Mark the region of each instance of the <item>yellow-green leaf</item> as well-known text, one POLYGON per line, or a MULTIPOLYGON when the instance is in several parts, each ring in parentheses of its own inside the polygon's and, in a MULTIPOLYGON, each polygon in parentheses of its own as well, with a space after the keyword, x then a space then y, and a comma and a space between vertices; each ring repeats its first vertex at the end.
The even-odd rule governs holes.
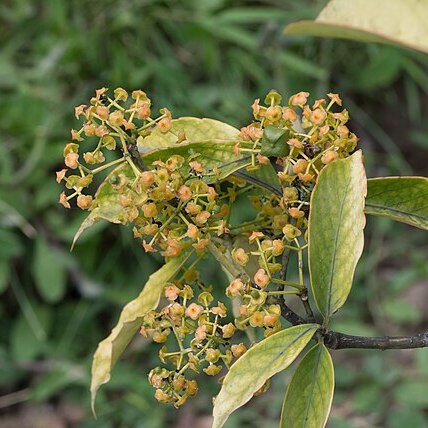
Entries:
MULTIPOLYGON (((225 178, 234 173, 242 178, 271 192, 280 192, 280 183, 274 168, 270 165, 261 165, 259 170, 252 172, 246 171, 246 167, 251 165, 251 159, 247 156, 234 154, 234 148, 236 141, 211 140, 191 143, 183 143, 176 146, 154 151, 143 155, 144 161, 148 164, 158 160, 166 161, 171 155, 179 155, 187 159, 191 157, 203 164, 206 173, 203 178, 206 183, 214 183, 225 178)), ((241 142, 240 146, 250 148, 253 144, 246 142, 241 142)), ((185 164, 184 168, 188 168, 185 164)))
POLYGON ((361 151, 357 151, 350 157, 332 162, 321 171, 311 197, 311 207, 309 219, 309 265, 312 291, 315 301, 327 324, 330 316, 344 304, 351 289, 355 268, 362 252, 364 242, 363 229, 365 225, 364 206, 364 200, 366 195, 367 183, 361 151))
POLYGON ((107 176, 99 187, 95 195, 95 204, 90 213, 81 224, 73 239, 72 248, 73 248, 81 234, 87 229, 99 221, 103 219, 116 224, 126 224, 125 212, 124 208, 120 202, 119 193, 112 187, 111 180, 115 177, 120 177, 135 178, 134 174, 128 162, 117 167, 107 175, 107 176))
POLYGON ((288 25, 284 31, 288 34, 297 34, 348 39, 361 41, 386 43, 404 46, 424 52, 428 52, 428 0, 331 0, 314 21, 301 21, 288 25))
POLYGON ((212 177, 205 176, 204 180, 210 184, 223 179, 239 170, 239 175, 261 187, 267 187, 269 191, 274 192, 281 187, 274 168, 270 165, 262 165, 259 170, 249 173, 244 169, 251 164, 251 159, 243 154, 235 155, 234 147, 238 141, 241 147, 251 148, 253 143, 241 141, 239 130, 225 123, 216 120, 205 118, 184 117, 172 120, 171 132, 162 134, 157 128, 146 138, 140 137, 137 142, 138 149, 147 165, 157 160, 166 161, 171 155, 179 155, 187 159, 190 155, 203 164, 206 172, 212 172, 212 177), (181 143, 177 143, 178 135, 184 132, 186 139, 181 143))
POLYGON ((91 396, 92 408, 94 408, 96 394, 101 385, 109 382, 112 370, 114 365, 140 327, 145 314, 158 306, 164 285, 168 281, 179 271, 190 254, 188 253, 172 259, 157 271, 150 276, 144 288, 137 298, 128 303, 123 309, 120 315, 118 323, 113 329, 107 338, 100 342, 94 356, 92 367, 91 396))
POLYGON ((428 178, 422 177, 383 177, 368 180, 368 185, 365 212, 368 214, 384 216, 418 227, 422 229, 428 230, 428 178))
POLYGON ((205 172, 210 172, 217 168, 219 169, 219 173, 213 176, 213 181, 224 178, 239 169, 251 164, 251 160, 247 157, 240 155, 235 155, 233 151, 236 141, 211 140, 199 141, 201 142, 183 143, 170 147, 154 151, 143 155, 144 161, 148 164, 158 160, 165 161, 173 155, 180 155, 186 159, 191 158, 203 164, 205 172))
POLYGON ((301 352, 320 326, 316 324, 305 324, 288 328, 272 335, 253 346, 241 357, 232 366, 224 379, 220 393, 215 399, 213 413, 214 417, 213 428, 221 428, 232 412, 249 401, 255 392, 273 375, 287 368, 301 352))
POLYGON ((298 366, 287 389, 282 410, 280 428, 323 428, 326 424, 331 407, 334 390, 334 370, 331 357, 327 349, 324 344, 319 343, 309 350, 298 366))
POLYGON ((156 128, 148 137, 139 137, 137 143, 138 149, 142 154, 157 150, 164 148, 177 146, 178 135, 184 131, 186 138, 185 142, 189 143, 213 140, 222 141, 238 141, 240 131, 232 126, 217 120, 206 118, 182 117, 177 119, 173 119, 170 132, 163 134, 156 128))

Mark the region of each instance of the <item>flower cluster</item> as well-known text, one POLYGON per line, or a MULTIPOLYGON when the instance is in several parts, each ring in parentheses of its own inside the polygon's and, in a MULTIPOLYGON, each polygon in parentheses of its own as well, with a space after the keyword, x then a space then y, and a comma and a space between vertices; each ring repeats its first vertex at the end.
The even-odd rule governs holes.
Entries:
MULTIPOLYGON (((246 352, 247 347, 241 340, 242 332, 257 327, 266 337, 281 330, 281 304, 287 295, 297 295, 304 301, 307 297, 304 270, 304 255, 311 194, 320 171, 333 161, 349 156, 356 147, 357 138, 347 127, 348 111, 338 109, 343 103, 337 94, 328 94, 328 100, 318 99, 310 108, 307 91, 290 96, 287 105, 281 105, 281 96, 273 90, 266 97, 264 107, 257 98, 252 106, 254 121, 241 129, 238 142, 229 144, 231 155, 249 155, 251 161, 244 174, 232 174, 212 184, 222 164, 208 171, 196 152, 172 151, 147 164, 138 151, 137 142, 150 136, 155 130, 162 135, 172 133, 172 113, 166 108, 160 110, 160 115, 153 118, 151 101, 143 91, 137 90, 129 94, 122 88, 115 89, 111 98, 103 87, 89 103, 75 108, 76 119, 84 118, 82 128, 71 131, 71 140, 64 148, 65 168, 57 173, 57 182, 63 181, 70 194, 61 193, 59 202, 68 209, 74 197, 78 206, 116 223, 132 224, 135 238, 140 239, 146 252, 159 252, 167 259, 196 251, 197 258, 183 276, 164 285, 164 300, 160 308, 149 312, 142 318, 141 335, 163 345, 158 355, 164 366, 151 369, 149 380, 159 401, 180 406, 198 391, 197 381, 188 374, 202 372, 211 377, 218 374, 246 352), (201 282, 195 266, 208 250, 234 276, 225 289, 225 297, 234 301, 235 313, 232 317, 225 300, 215 302, 211 290, 201 282), (250 222, 237 225, 231 224, 231 211, 238 195, 246 195, 254 206, 255 216, 250 222), (298 278, 292 282, 285 277, 290 252, 296 253, 298 278), (114 170, 110 173, 93 196, 89 190, 95 175, 115 166, 114 170), (250 179, 264 166, 268 167, 277 182, 250 179)), ((187 140, 183 131, 173 135, 178 144, 187 140)))
MULTIPOLYGON (((281 106, 281 96, 275 91, 271 91, 265 98, 266 106, 262 106, 259 99, 255 100, 252 106, 254 121, 248 126, 241 128, 241 138, 254 143, 251 151, 255 163, 262 165, 271 161, 267 156, 275 156, 279 179, 282 185, 283 191, 282 197, 278 199, 278 205, 282 213, 286 213, 289 217, 296 220, 304 217, 309 205, 310 193, 318 175, 322 168, 335 160, 349 156, 355 150, 358 139, 346 126, 349 116, 346 109, 335 112, 333 107, 342 106, 342 101, 337 94, 329 93, 328 100, 322 99, 316 100, 311 108, 308 104, 309 92, 301 92, 291 96, 287 105, 281 106)), ((249 149, 241 148, 237 143, 236 152, 249 149)), ((290 227, 285 235, 290 235, 290 227)))
POLYGON ((173 366, 175 370, 169 370, 165 367, 156 367, 149 373, 149 381, 156 390, 155 397, 161 402, 172 403, 177 407, 181 405, 190 397, 197 393, 197 381, 185 378, 187 370, 197 373, 201 371, 210 376, 214 376, 221 372, 223 367, 228 368, 234 358, 238 358, 246 352, 246 346, 242 343, 230 344, 237 330, 235 324, 227 320, 228 310, 223 302, 214 302, 214 298, 209 290, 197 279, 189 284, 184 282, 176 281, 166 284, 164 288, 164 294, 167 304, 156 311, 149 312, 144 318, 140 333, 145 337, 151 338, 154 342, 164 344, 159 352, 159 357, 163 364, 173 366))
POLYGON ((204 250, 212 233, 220 235, 226 230, 224 219, 229 214, 226 198, 216 198, 217 194, 216 186, 207 184, 200 178, 204 172, 204 165, 194 159, 185 159, 178 155, 173 155, 164 161, 158 160, 147 167, 137 149, 137 139, 148 136, 156 128, 162 133, 168 133, 171 128, 171 114, 168 109, 160 109, 161 115, 155 119, 151 118, 151 101, 142 90, 132 92, 130 104, 128 93, 121 88, 115 89, 113 98, 108 97, 106 87, 97 91, 89 106, 81 105, 75 108, 76 118, 84 118, 83 126, 78 130, 71 130, 72 142, 65 145, 64 152, 65 168, 57 172, 57 182, 65 181, 65 188, 72 190, 71 194, 61 193, 59 201, 64 207, 69 208, 71 199, 76 198, 77 206, 91 211, 100 206, 101 201, 89 194, 89 188, 95 176, 108 168, 120 165, 107 178, 103 186, 109 186, 115 196, 114 202, 121 208, 116 214, 114 220, 123 224, 134 223, 134 237, 141 238, 146 252, 155 252, 161 250, 164 257, 176 257, 191 244, 198 252, 204 250), (106 151, 121 151, 122 157, 107 162, 106 151), (91 140, 95 140, 95 148, 80 153, 91 140), (102 166, 91 167, 98 164, 102 166))
POLYGON ((149 135, 155 127, 166 133, 170 130, 172 117, 169 109, 160 109, 161 115, 155 119, 151 118, 151 101, 143 91, 139 90, 133 91, 131 96, 122 88, 115 89, 112 98, 107 95, 107 88, 102 88, 96 91, 96 96, 91 99, 89 105, 80 105, 75 108, 75 115, 77 119, 83 118, 83 125, 79 130, 71 129, 71 142, 66 145, 64 151, 64 162, 66 167, 57 173, 57 182, 64 180, 67 188, 75 191, 67 196, 65 192, 61 193, 59 202, 66 208, 70 208, 70 200, 76 197, 78 206, 83 209, 92 209, 93 197, 83 193, 90 185, 94 175, 112 166, 128 160, 137 176, 140 171, 133 161, 139 162, 136 156, 132 156, 136 149, 135 142, 138 136, 149 135), (108 152, 114 151, 120 147, 123 157, 110 162, 106 162, 108 152), (89 146, 91 142, 95 142, 95 146, 91 151, 89 147, 81 156, 80 146, 83 142, 89 146), (65 176, 69 171, 76 174, 65 176), (95 164, 100 166, 94 168, 95 164))

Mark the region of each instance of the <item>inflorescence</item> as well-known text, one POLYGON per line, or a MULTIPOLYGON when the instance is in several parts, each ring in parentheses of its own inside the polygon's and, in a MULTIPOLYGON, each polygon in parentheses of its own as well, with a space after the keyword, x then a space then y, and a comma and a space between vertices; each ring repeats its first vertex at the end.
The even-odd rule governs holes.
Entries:
POLYGON ((310 108, 307 91, 290 96, 287 105, 281 105, 281 96, 273 90, 267 95, 262 106, 258 98, 252 105, 254 121, 242 129, 231 156, 248 156, 251 161, 246 172, 254 172, 264 165, 271 165, 278 175, 278 192, 262 192, 254 183, 238 175, 232 175, 213 183, 213 171, 208 170, 196 152, 186 157, 173 153, 165 160, 159 159, 147 164, 137 149, 155 131, 164 134, 173 133, 178 146, 187 142, 185 131, 175 132, 171 112, 165 108, 153 118, 151 101, 143 91, 138 90, 129 95, 123 88, 117 88, 110 97, 106 88, 101 88, 89 103, 75 108, 76 118, 83 119, 82 128, 71 131, 71 141, 64 148, 65 168, 57 173, 57 182, 63 181, 69 194, 61 193, 59 202, 68 209, 73 198, 79 208, 92 212, 100 206, 103 193, 100 189, 94 196, 90 191, 94 176, 116 166, 104 181, 120 207, 114 221, 133 225, 134 237, 140 239, 145 252, 159 252, 167 260, 191 251, 195 252, 196 258, 182 270, 181 275, 164 285, 164 297, 159 308, 146 314, 141 327, 141 335, 162 345, 158 355, 163 365, 150 370, 149 381, 156 390, 155 396, 159 401, 179 406, 198 391, 197 381, 186 376, 193 372, 214 376, 226 369, 247 350, 244 333, 251 328, 262 329, 265 337, 282 329, 281 303, 288 294, 307 298, 303 266, 311 191, 322 168, 335 160, 347 157, 355 150, 357 138, 347 127, 348 111, 339 109, 343 103, 337 94, 328 94, 328 99, 318 99, 310 108), (235 302, 233 314, 228 303, 214 299, 212 287, 203 284, 196 266, 209 250, 233 277, 224 290, 224 295, 235 302), (238 225, 231 224, 231 210, 239 195, 248 195, 255 211, 254 220, 238 225), (285 269, 291 251, 296 253, 298 262, 298 282, 285 280, 285 269), (256 263, 256 269, 248 269, 256 263), (111 153, 120 153, 115 158, 111 153))

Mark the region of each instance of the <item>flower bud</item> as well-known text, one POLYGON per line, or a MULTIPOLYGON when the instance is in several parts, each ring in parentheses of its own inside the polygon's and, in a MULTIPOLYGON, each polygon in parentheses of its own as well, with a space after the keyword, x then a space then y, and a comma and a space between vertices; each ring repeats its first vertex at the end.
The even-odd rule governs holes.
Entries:
POLYGON ((237 358, 241 357, 247 350, 246 346, 242 343, 238 344, 235 344, 231 346, 231 351, 234 357, 237 358))
POLYGON ((156 204, 152 203, 148 203, 144 205, 143 205, 142 209, 143 211, 143 215, 148 218, 151 218, 156 216, 157 214, 157 209, 156 204))
POLYGON ((233 323, 228 323, 222 327, 223 337, 223 338, 227 339, 232 337, 236 330, 236 328, 233 323))
POLYGON ((304 159, 299 159, 293 167, 293 172, 296 174, 303 173, 305 172, 308 165, 308 162, 304 159))
POLYGON ((88 195, 84 195, 82 194, 77 197, 77 206, 82 209, 88 209, 92 204, 92 200, 93 200, 92 196, 88 195))
POLYGON ((301 231, 297 228, 294 226, 290 224, 287 224, 282 230, 286 239, 289 241, 291 241, 295 239, 297 237, 301 235, 301 231))
POLYGON ((338 158, 338 154, 336 151, 332 150, 327 150, 321 158, 322 163, 326 165, 334 161, 338 158))
POLYGON ((205 351, 205 360, 211 363, 214 363, 218 361, 220 357, 220 353, 221 354, 219 349, 209 348, 205 351))
POLYGON ((205 325, 198 326, 198 327, 195 332, 195 339, 199 342, 200 342, 206 339, 207 335, 207 325, 203 324, 205 325))
POLYGON ((117 110, 109 114, 109 122, 114 126, 119 127, 123 124, 124 118, 123 114, 121 111, 117 110))
POLYGON ((221 371, 222 367, 223 366, 219 365, 210 364, 209 366, 203 369, 203 370, 206 374, 210 376, 214 376, 218 374, 221 371))
POLYGON ((153 335, 153 341, 157 343, 164 343, 167 339, 168 335, 167 330, 163 330, 165 331, 155 331, 153 335))

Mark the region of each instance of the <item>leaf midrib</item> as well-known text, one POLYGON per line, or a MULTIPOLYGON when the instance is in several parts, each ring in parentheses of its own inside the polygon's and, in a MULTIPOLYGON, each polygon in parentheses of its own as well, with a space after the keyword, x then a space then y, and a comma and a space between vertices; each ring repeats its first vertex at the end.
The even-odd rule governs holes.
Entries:
POLYGON ((318 382, 318 377, 314 375, 318 370, 318 366, 320 361, 322 349, 319 344, 318 347, 317 352, 318 352, 316 364, 314 366, 312 372, 312 379, 316 379, 315 380, 311 385, 311 389, 310 398, 306 403, 303 422, 304 423, 303 428, 307 427, 307 419, 309 411, 310 406, 311 408, 312 399, 315 387, 315 386, 318 382))
POLYGON ((332 254, 332 261, 330 270, 329 274, 328 291, 328 296, 327 305, 328 313, 326 317, 327 322, 331 314, 331 302, 332 294, 331 296, 332 284, 333 273, 335 270, 336 261, 337 245, 338 241, 341 227, 340 226, 342 222, 344 205, 347 198, 349 186, 352 180, 352 176, 350 173, 348 179, 346 186, 346 190, 342 199, 339 216, 336 223, 337 226, 336 231, 334 243, 334 250, 332 254))

